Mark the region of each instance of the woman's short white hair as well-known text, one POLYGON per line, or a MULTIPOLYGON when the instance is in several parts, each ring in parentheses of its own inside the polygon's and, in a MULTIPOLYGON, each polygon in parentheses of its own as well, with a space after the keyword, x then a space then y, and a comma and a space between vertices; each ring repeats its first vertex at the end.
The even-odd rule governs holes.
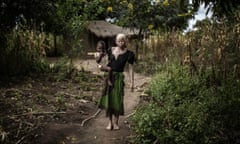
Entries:
POLYGON ((121 39, 125 41, 126 41, 126 35, 121 33, 116 36, 116 40, 120 40, 121 39))

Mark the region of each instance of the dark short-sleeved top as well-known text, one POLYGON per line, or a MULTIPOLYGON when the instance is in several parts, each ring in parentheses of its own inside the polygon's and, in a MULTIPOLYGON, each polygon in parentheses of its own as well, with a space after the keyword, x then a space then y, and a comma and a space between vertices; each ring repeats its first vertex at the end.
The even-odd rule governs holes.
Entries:
POLYGON ((111 52, 109 55, 109 62, 108 66, 110 66, 112 70, 112 71, 117 72, 123 72, 124 70, 124 66, 125 68, 126 63, 133 64, 135 60, 135 56, 133 52, 129 50, 128 50, 124 53, 119 55, 117 59, 115 57, 111 52))

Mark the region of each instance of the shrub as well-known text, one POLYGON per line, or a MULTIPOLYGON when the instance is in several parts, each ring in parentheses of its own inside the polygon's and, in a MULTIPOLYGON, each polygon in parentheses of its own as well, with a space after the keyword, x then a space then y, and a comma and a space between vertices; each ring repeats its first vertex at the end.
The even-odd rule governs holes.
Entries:
POLYGON ((177 144, 181 143, 186 144, 199 144, 240 143, 239 138, 240 126, 239 122, 240 114, 239 110, 240 106, 240 89, 239 91, 240 82, 230 78, 226 81, 221 83, 221 85, 217 85, 207 86, 207 78, 189 77, 187 73, 179 73, 180 69, 176 67, 165 73, 160 73, 155 76, 149 85, 147 93, 151 96, 150 103, 140 107, 132 118, 134 125, 134 129, 136 133, 136 143, 146 144, 150 143, 173 144, 177 144))
POLYGON ((43 44, 44 38, 44 34, 42 33, 31 30, 27 30, 21 27, 17 28, 19 29, 15 29, 10 32, 6 37, 6 44, 2 49, 0 56, 1 56, 1 60, 0 63, 2 67, 0 74, 3 75, 9 76, 10 75, 24 75, 29 73, 32 71, 37 71, 45 67, 42 60, 43 56, 45 52, 43 44), (37 67, 41 67, 42 68, 37 68, 37 67))

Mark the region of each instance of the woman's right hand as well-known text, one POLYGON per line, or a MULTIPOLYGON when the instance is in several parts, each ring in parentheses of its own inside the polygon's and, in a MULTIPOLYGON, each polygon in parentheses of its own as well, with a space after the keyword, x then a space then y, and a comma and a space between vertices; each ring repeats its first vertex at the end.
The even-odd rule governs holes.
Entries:
POLYGON ((99 65, 98 66, 98 67, 101 71, 110 72, 111 70, 111 68, 107 66, 99 65))
POLYGON ((95 52, 94 55, 95 59, 96 58, 100 57, 100 53, 99 52, 95 52))

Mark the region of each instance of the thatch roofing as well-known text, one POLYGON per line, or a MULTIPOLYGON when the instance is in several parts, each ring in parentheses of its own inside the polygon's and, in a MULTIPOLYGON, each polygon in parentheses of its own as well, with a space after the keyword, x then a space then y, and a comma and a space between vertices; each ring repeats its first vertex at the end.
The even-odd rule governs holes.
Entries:
POLYGON ((89 30, 97 36, 100 37, 104 38, 107 37, 113 37, 120 33, 122 33, 128 36, 138 35, 138 31, 136 29, 124 28, 107 22, 102 20, 98 20, 96 21, 90 21, 88 27, 89 30))

